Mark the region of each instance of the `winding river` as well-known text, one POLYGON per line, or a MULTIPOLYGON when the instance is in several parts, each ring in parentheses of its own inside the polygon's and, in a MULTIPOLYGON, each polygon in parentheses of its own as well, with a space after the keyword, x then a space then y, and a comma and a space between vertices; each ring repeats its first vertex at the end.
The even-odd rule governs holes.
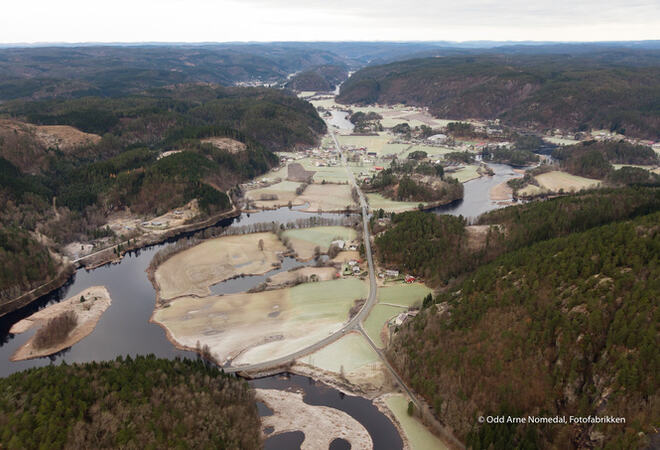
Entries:
MULTIPOLYGON (((176 349, 166 338, 164 331, 157 325, 149 322, 155 304, 155 292, 145 272, 154 254, 162 248, 172 244, 173 240, 128 253, 119 263, 106 265, 92 270, 78 270, 66 285, 23 308, 0 318, 0 376, 6 376, 21 370, 50 364, 84 362, 95 360, 110 360, 122 355, 154 354, 164 358, 184 357, 196 358, 194 353, 176 349), (16 336, 8 332, 13 324, 49 304, 60 301, 77 292, 94 285, 106 285, 112 298, 112 304, 104 314, 91 334, 72 347, 49 357, 16 362, 9 362, 10 356, 32 336, 34 330, 16 336)), ((390 449, 402 447, 402 440, 392 422, 368 400, 358 397, 347 396, 310 378, 295 375, 283 376, 279 375, 250 381, 256 387, 304 391, 304 401, 310 404, 329 406, 345 411, 363 425, 371 434, 375 448, 390 449)), ((434 212, 474 217, 485 211, 498 207, 496 203, 490 201, 488 193, 490 188, 515 175, 509 166, 492 164, 496 176, 474 180, 465 184, 465 200, 434 212)), ((242 215, 236 219, 223 221, 218 225, 233 226, 274 221, 284 223, 301 218, 309 218, 311 214, 292 209, 281 209, 242 215)), ((261 282, 263 277, 243 277, 213 286, 215 293, 243 291, 261 282)), ((267 439, 266 448, 281 449, 299 445, 300 436, 294 432, 267 439)), ((301 263, 287 260, 284 265, 288 268, 301 263)), ((342 215, 325 213, 322 217, 338 217, 342 215)), ((338 440, 334 447, 341 448, 344 444, 338 440)))

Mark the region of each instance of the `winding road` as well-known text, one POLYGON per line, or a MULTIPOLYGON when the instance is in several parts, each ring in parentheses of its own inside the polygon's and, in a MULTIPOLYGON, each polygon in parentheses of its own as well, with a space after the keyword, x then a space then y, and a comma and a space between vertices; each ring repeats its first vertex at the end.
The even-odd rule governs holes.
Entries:
POLYGON ((363 323, 377 302, 377 281, 374 266, 368 220, 368 204, 356 181, 353 173, 348 166, 346 157, 338 142, 334 131, 329 127, 331 135, 338 153, 340 154, 342 163, 348 175, 349 182, 358 193, 363 225, 363 238, 368 268, 370 283, 369 293, 365 303, 358 313, 341 328, 323 339, 294 353, 275 359, 259 363, 236 366, 223 366, 224 371, 229 373, 242 372, 256 372, 276 368, 291 363, 300 358, 316 351, 339 339, 349 332, 356 331, 363 335, 377 354, 392 376, 413 402, 417 408, 421 409, 422 405, 411 390, 388 362, 382 350, 373 341, 364 330, 363 323))
MULTIPOLYGON (((368 266, 370 285, 369 293, 366 301, 360 311, 341 328, 321 340, 294 353, 282 357, 259 363, 236 366, 224 366, 223 370, 228 373, 247 372, 257 372, 275 368, 289 364, 300 358, 316 351, 334 342, 351 331, 357 331, 364 335, 388 367, 389 366, 380 352, 364 331, 362 327, 362 321, 366 318, 373 307, 377 302, 377 284, 372 254, 368 221, 368 205, 364 196, 357 184, 352 172, 348 167, 346 158, 339 145, 334 132, 330 131, 332 137, 343 164, 348 174, 349 181, 358 192, 363 224, 363 237, 368 266)), ((399 376, 389 367, 398 382, 399 376)))
POLYGON ((388 361, 382 349, 377 346, 363 328, 363 320, 367 318, 372 309, 377 302, 377 280, 373 260, 368 220, 369 206, 355 179, 354 175, 348 166, 346 155, 342 151, 332 127, 328 126, 329 131, 347 174, 350 183, 358 193, 363 225, 363 238, 370 281, 370 287, 367 299, 360 311, 341 328, 323 339, 294 353, 278 358, 260 363, 237 366, 223 366, 224 371, 230 373, 241 372, 245 373, 265 371, 287 365, 302 357, 314 352, 336 341, 349 332, 356 331, 362 335, 374 350, 392 377, 413 403, 417 409, 423 413, 426 419, 444 438, 445 442, 450 443, 452 448, 464 448, 463 444, 454 437, 430 412, 427 406, 420 401, 388 361))

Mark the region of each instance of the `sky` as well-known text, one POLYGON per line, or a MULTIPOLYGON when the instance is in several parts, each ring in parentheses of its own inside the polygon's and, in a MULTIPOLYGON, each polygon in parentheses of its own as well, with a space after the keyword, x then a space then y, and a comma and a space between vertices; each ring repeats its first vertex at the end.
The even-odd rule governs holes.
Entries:
POLYGON ((0 18, 0 43, 85 42, 212 42, 245 41, 433 41, 437 40, 464 41, 478 40, 585 41, 640 40, 660 39, 660 0, 361 0, 27 0, 7 1, 0 18))

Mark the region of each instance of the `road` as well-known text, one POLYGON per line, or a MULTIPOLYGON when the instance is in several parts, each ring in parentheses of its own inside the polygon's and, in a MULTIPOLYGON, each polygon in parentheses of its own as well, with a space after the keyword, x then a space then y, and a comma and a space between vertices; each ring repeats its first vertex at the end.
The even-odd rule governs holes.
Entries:
POLYGON ((417 408, 422 408, 421 404, 412 391, 405 383, 387 360, 383 352, 373 341, 364 330, 362 322, 366 319, 373 307, 377 302, 377 280, 373 260, 368 219, 368 204, 356 181, 353 173, 348 166, 346 157, 338 142, 334 131, 329 127, 336 148, 340 155, 342 163, 347 172, 350 184, 357 190, 362 215, 363 229, 363 239, 370 281, 370 288, 366 302, 356 315, 340 329, 321 340, 292 354, 260 363, 237 366, 228 366, 224 367, 225 372, 252 372, 270 369, 291 363, 297 359, 314 352, 337 340, 349 332, 354 331, 361 333, 377 354, 392 376, 413 402, 417 408))
POLYGON ((334 132, 330 131, 336 147, 341 156, 342 163, 347 171, 350 183, 356 188, 358 192, 363 225, 363 237, 370 281, 370 287, 368 296, 363 306, 358 313, 343 326, 335 332, 323 339, 294 353, 282 357, 259 363, 236 366, 223 366, 224 371, 229 373, 242 372, 258 372, 286 365, 302 357, 321 349, 339 339, 350 331, 357 331, 367 336, 362 327, 362 322, 367 316, 377 301, 377 284, 371 247, 368 220, 368 205, 363 194, 357 185, 353 173, 349 170, 345 156, 338 143, 334 132))
POLYGON ((370 287, 367 299, 360 311, 340 329, 314 344, 288 355, 261 363, 246 365, 224 367, 225 372, 233 373, 238 372, 256 372, 269 370, 289 364, 300 358, 316 351, 336 341, 349 332, 356 331, 362 335, 374 350, 392 377, 430 424, 443 437, 446 443, 451 443, 452 448, 464 448, 463 444, 454 437, 430 412, 426 406, 422 403, 390 364, 384 353, 367 334, 363 327, 363 322, 377 302, 377 280, 373 260, 368 220, 368 205, 365 198, 356 181, 353 173, 348 166, 345 154, 342 151, 332 127, 328 128, 347 174, 350 183, 358 192, 363 225, 363 238, 370 281, 370 287))

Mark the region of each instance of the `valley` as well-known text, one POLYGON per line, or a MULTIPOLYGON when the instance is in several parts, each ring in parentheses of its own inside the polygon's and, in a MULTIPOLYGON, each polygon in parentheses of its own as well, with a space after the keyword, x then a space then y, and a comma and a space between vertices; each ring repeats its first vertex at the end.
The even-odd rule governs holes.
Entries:
MULTIPOLYGON (((652 374, 657 361, 656 308, 660 149, 649 145, 654 115, 624 124, 636 137, 619 128, 601 132, 595 122, 579 132, 574 122, 520 122, 525 99, 487 111, 453 103, 455 98, 470 98, 470 92, 431 101, 432 92, 418 98, 408 81, 405 99, 390 78, 402 76, 397 67, 411 65, 405 77, 427 77, 426 69, 443 75, 445 62, 417 61, 367 67, 350 76, 344 59, 321 64, 299 63, 283 81, 283 65, 262 77, 289 89, 226 87, 199 83, 168 85, 142 90, 130 85, 112 97, 15 99, 1 104, 0 147, 1 260, 0 295, 0 375, 15 383, 24 369, 58 378, 83 369, 100 380, 133 367, 136 373, 187 371, 204 387, 215 376, 241 395, 215 391, 219 414, 233 417, 232 401, 239 401, 253 432, 241 434, 248 448, 309 448, 440 449, 533 446, 633 446, 648 443, 656 415, 657 381, 652 374), (476 416, 527 412, 588 415, 594 411, 631 417, 629 427, 497 427, 475 423, 476 416), (629 333, 628 320, 640 334, 629 333), (383 85, 374 90, 373 76, 383 85)), ((145 402, 164 402, 143 376, 132 386, 145 402)), ((474 68, 461 59, 458 68, 468 72, 474 68)), ((243 442, 227 430, 227 439, 243 442)), ((251 82, 236 74, 236 83, 251 82)), ((505 79, 510 69, 498 68, 505 79)), ((86 73, 76 83, 88 83, 86 73)))

